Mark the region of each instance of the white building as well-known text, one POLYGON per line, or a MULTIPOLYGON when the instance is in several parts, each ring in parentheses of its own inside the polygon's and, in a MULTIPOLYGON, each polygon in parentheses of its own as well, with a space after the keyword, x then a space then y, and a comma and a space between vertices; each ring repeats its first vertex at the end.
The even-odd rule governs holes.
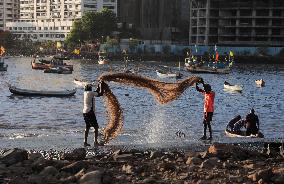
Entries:
POLYGON ((20 19, 16 21, 6 23, 6 29, 10 30, 14 34, 21 39, 25 38, 29 38, 35 41, 44 41, 48 40, 55 41, 62 41, 66 38, 72 27, 72 24, 75 19, 81 18, 84 12, 91 11, 99 11, 103 8, 108 8, 117 14, 117 0, 20 0, 20 19))
POLYGON ((5 26, 6 22, 8 22, 16 20, 18 17, 19 19, 19 0, 0 0, 0 30, 5 30, 5 26))

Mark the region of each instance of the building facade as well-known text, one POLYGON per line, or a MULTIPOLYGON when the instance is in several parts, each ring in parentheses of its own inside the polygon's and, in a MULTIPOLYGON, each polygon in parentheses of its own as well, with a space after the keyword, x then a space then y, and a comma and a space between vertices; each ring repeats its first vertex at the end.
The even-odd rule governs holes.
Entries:
POLYGON ((48 40, 55 41, 64 41, 71 29, 74 20, 81 18, 84 13, 89 11, 93 11, 93 12, 101 10, 103 8, 110 8, 116 15, 117 11, 117 5, 116 0, 20 0, 20 16, 19 20, 11 22, 6 23, 6 29, 10 30, 10 31, 20 39, 28 38, 34 41, 44 41, 48 40))
POLYGON ((0 30, 5 30, 6 26, 5 28, 6 21, 7 22, 13 21, 19 18, 19 0, 0 0, 0 30))
POLYGON ((175 40, 177 35, 180 31, 179 27, 184 20, 188 22, 189 18, 189 0, 118 0, 118 18, 120 23, 138 29, 141 35, 142 39, 149 40, 175 40))
POLYGON ((221 45, 252 46, 284 46, 284 0, 190 0, 190 16, 189 39, 189 44, 208 45, 212 45, 216 44, 221 45))

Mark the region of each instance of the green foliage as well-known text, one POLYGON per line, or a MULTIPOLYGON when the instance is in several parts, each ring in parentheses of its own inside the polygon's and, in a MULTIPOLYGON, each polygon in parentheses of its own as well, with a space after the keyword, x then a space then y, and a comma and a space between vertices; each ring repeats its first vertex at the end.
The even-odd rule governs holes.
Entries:
POLYGON ((82 19, 74 21, 71 32, 70 33, 66 41, 67 45, 75 45, 80 43, 92 41, 97 40, 101 40, 102 37, 106 37, 110 35, 116 28, 116 18, 114 14, 111 10, 104 8, 102 11, 98 12, 86 12, 82 17, 82 19))
POLYGON ((4 31, 0 30, 0 43, 1 43, 0 45, 3 46, 5 47, 3 48, 9 49, 13 47, 14 43, 13 35, 8 31, 4 31))

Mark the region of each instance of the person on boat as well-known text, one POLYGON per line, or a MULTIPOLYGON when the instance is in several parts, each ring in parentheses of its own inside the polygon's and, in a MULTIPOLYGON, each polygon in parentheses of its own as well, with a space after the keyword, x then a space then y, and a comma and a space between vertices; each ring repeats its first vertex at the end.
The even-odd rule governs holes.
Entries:
POLYGON ((233 132, 234 127, 235 123, 239 121, 240 119, 241 121, 241 117, 242 116, 238 115, 231 120, 229 122, 226 128, 226 130, 227 130, 231 132, 233 132))
POLYGON ((257 115, 255 114, 255 110, 252 108, 250 111, 250 113, 246 115, 245 121, 246 127, 247 128, 246 131, 246 135, 249 136, 252 134, 256 135, 257 133, 258 135, 259 129, 259 119, 257 115))
POLYGON ((211 90, 211 86, 209 84, 205 84, 203 80, 202 80, 199 82, 203 84, 203 90, 198 87, 198 83, 196 83, 196 90, 204 95, 204 120, 203 118, 204 132, 203 137, 200 138, 203 140, 207 139, 206 132, 208 127, 210 135, 208 139, 209 140, 213 139, 212 138, 212 132, 211 123, 213 115, 214 109, 214 104, 215 92, 211 90))
POLYGON ((232 133, 233 131, 233 133, 241 135, 241 130, 244 126, 245 128, 245 120, 242 119, 238 120, 234 125, 232 133))
POLYGON ((101 82, 99 82, 98 86, 96 90, 97 91, 92 91, 92 86, 91 84, 87 84, 85 87, 84 96, 84 101, 83 116, 85 121, 86 127, 84 133, 84 146, 90 146, 90 145, 87 141, 90 128, 93 127, 94 129, 94 145, 100 145, 98 141, 98 128, 99 128, 96 117, 95 112, 95 102, 94 98, 97 97, 102 96, 103 94, 103 88, 101 84, 101 82))

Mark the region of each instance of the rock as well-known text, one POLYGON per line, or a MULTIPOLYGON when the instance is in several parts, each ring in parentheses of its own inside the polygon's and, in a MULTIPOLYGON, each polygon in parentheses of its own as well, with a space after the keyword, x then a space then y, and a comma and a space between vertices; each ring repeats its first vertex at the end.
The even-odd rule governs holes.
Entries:
POLYGON ((261 179, 262 179, 267 182, 269 181, 273 173, 272 174, 272 169, 270 168, 262 170, 261 170, 252 174, 248 175, 248 178, 255 182, 260 180, 261 179))
POLYGON ((31 153, 29 154, 28 155, 28 159, 32 161, 35 161, 41 158, 43 158, 42 154, 38 153, 31 153))
POLYGON ((71 164, 64 167, 60 169, 60 172, 63 172, 61 171, 69 173, 74 174, 82 170, 82 169, 86 169, 88 168, 88 164, 84 161, 78 161, 76 162, 71 164))
POLYGON ((54 165, 54 161, 52 160, 47 160, 42 157, 38 158, 31 166, 32 170, 36 172, 38 172, 42 171, 45 167, 49 166, 53 166, 54 165))
POLYGON ((9 150, 5 152, 1 155, 0 162, 1 162, 7 166, 9 166, 23 161, 28 159, 28 153, 27 151, 22 149, 15 148, 10 150, 9 150))
POLYGON ((114 154, 113 159, 116 161, 120 159, 127 159, 132 157, 134 155, 130 154, 123 154, 119 155, 115 155, 114 154))
POLYGON ((263 179, 259 179, 261 180, 258 180, 258 184, 264 184, 264 180, 263 179))
POLYGON ((183 180, 187 178, 188 178, 189 174, 190 173, 181 173, 178 175, 178 179, 183 180))
POLYGON ((243 147, 228 144, 216 143, 215 143, 209 147, 208 152, 223 160, 224 159, 228 159, 226 158, 232 157, 235 159, 244 160, 250 158, 255 158, 259 157, 262 158, 266 156, 256 151, 253 151, 242 148, 243 147))
POLYGON ((98 170, 90 172, 89 172, 82 176, 79 181, 79 184, 102 184, 102 172, 98 170))
POLYGON ((215 157, 211 157, 213 158, 210 158, 201 163, 200 168, 208 169, 212 169, 213 168, 219 164, 219 159, 215 157))
POLYGON ((48 166, 46 167, 41 171, 39 175, 44 177, 51 176, 57 176, 59 173, 57 169, 55 167, 51 166, 48 166))
POLYGON ((198 165, 202 163, 202 159, 201 159, 197 157, 189 157, 186 162, 187 165, 192 165, 190 164, 198 165))
POLYGON ((148 158, 153 159, 163 156, 162 155, 160 152, 155 151, 151 151, 150 153, 150 157, 148 158))
POLYGON ((83 148, 77 148, 72 151, 73 152, 68 153, 64 153, 61 157, 61 159, 72 160, 77 160, 75 161, 84 160, 86 157, 86 150, 83 148))
POLYGON ((132 166, 127 164, 127 165, 124 164, 122 168, 122 171, 126 172, 128 174, 132 174, 133 172, 132 166))
POLYGON ((276 184, 284 184, 284 172, 282 171, 283 172, 278 172, 274 174, 274 176, 270 179, 276 184))

